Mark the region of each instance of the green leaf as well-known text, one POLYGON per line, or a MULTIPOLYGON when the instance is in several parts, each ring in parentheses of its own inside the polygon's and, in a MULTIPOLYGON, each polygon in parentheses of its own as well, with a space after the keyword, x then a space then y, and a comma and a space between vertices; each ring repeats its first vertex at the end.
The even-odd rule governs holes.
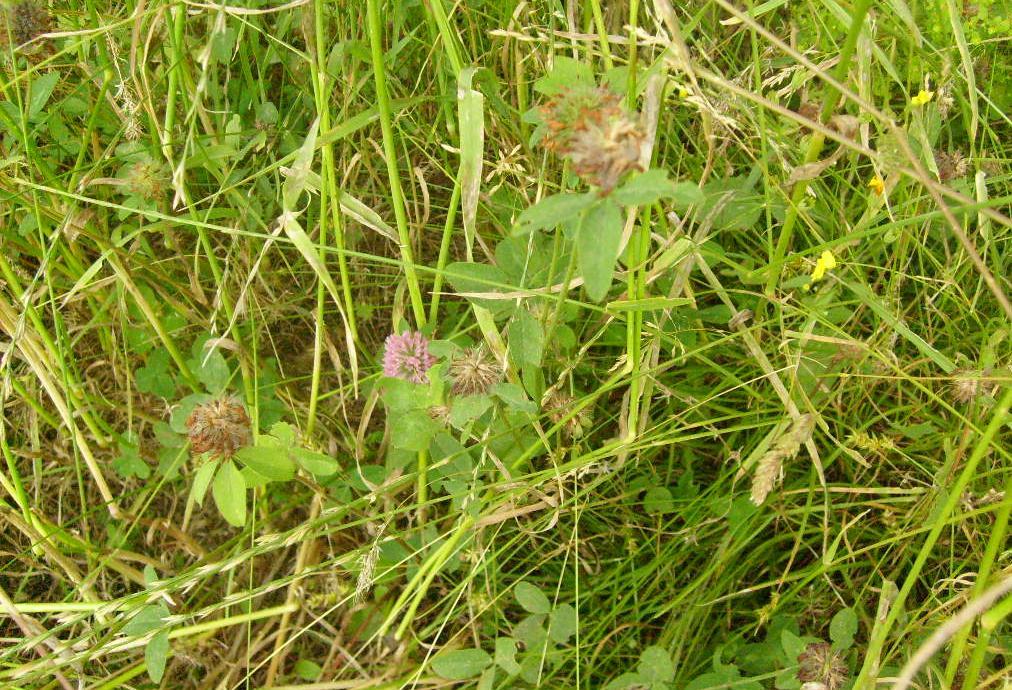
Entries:
POLYGON ((482 93, 472 88, 472 80, 478 68, 469 67, 460 71, 458 76, 457 93, 458 116, 460 139, 460 163, 458 179, 461 187, 461 204, 466 243, 469 248, 473 245, 476 230, 475 226, 482 172, 484 144, 484 97, 482 93))
POLYGON ((538 649, 543 648, 547 640, 547 634, 543 625, 545 618, 545 614, 530 614, 513 626, 512 633, 512 637, 517 640, 522 640, 526 649, 538 649))
POLYGON ((185 422, 196 406, 212 401, 213 397, 206 394, 191 394, 182 399, 178 405, 173 409, 170 420, 170 426, 173 431, 179 434, 188 434, 188 429, 185 422))
POLYGON ((706 673, 696 677, 685 686, 684 690, 713 690, 716 688, 733 688, 736 690, 745 686, 737 682, 740 678, 740 674, 737 668, 733 666, 729 666, 715 672, 706 673))
POLYGON ((389 413, 399 413, 413 410, 426 409, 435 403, 429 386, 395 378, 390 377, 383 379, 383 399, 389 409, 389 413))
MULTIPOLYGON (((488 293, 492 295, 510 290, 510 280, 502 270, 495 266, 487 264, 471 262, 453 262, 446 267, 446 278, 458 293, 488 293)), ((509 300, 464 295, 471 303, 489 310, 496 316, 501 316, 513 310, 513 302, 509 300)))
POLYGON ((179 448, 185 447, 186 443, 186 439, 173 431, 168 423, 161 421, 157 421, 152 426, 153 433, 158 444, 164 447, 179 448))
POLYGON ((644 649, 637 667, 638 673, 646 680, 651 683, 664 683, 671 682, 674 677, 674 667, 669 653, 662 647, 654 645, 644 649))
POLYGON ((119 442, 120 454, 114 459, 112 464, 117 473, 125 478, 136 477, 141 479, 145 479, 149 477, 151 473, 150 467, 147 464, 140 456, 138 447, 131 443, 119 442))
POLYGON ((498 637, 495 641, 495 653, 494 660, 497 665, 510 676, 517 675, 521 669, 520 665, 516 662, 517 647, 517 643, 513 638, 507 637, 498 637))
POLYGON ((702 204, 705 199, 705 195, 696 183, 687 181, 674 183, 671 195, 669 197, 673 206, 679 211, 683 213, 687 210, 689 206, 702 204))
POLYGON ((500 382, 494 388, 494 394, 502 400, 509 408, 520 412, 537 413, 538 407, 534 402, 530 400, 525 392, 519 385, 507 382, 500 382))
POLYGON ((434 657, 431 663, 432 669, 439 676, 448 680, 462 680, 472 678, 478 675, 493 663, 489 654, 480 649, 461 649, 441 653, 434 657))
POLYGON ((260 474, 248 466, 244 466, 239 470, 244 480, 247 489, 254 489, 267 486, 272 480, 260 474))
POLYGON ((626 690, 632 688, 641 688, 647 686, 648 682, 642 677, 636 673, 627 672, 615 678, 605 685, 603 690, 626 690))
POLYGON ((841 610, 835 614, 830 623, 829 630, 830 638, 832 642, 832 646, 835 651, 843 651, 849 649, 852 645, 858 629, 858 616, 853 608, 848 607, 841 610))
POLYGON ((216 460, 210 460, 201 465, 195 473, 191 493, 192 498, 197 504, 202 506, 207 489, 218 466, 219 462, 216 460))
POLYGON ((493 690, 496 672, 495 666, 490 666, 482 672, 481 676, 476 686, 476 690, 493 690))
MULTIPOLYGON (((319 280, 327 290, 337 308, 345 327, 345 334, 349 347, 348 352, 353 376, 357 376, 358 367, 356 350, 350 340, 350 333, 343 300, 336 284, 326 265, 321 259, 313 243, 297 220, 294 213, 287 209, 278 220, 289 239, 313 270, 319 280)), ((287 190, 288 181, 284 184, 287 190)))
POLYGON ((167 618, 170 614, 164 604, 146 605, 134 616, 130 620, 122 629, 123 634, 131 636, 140 636, 157 629, 161 627, 165 618, 167 618))
POLYGON ((478 418, 488 410, 492 403, 491 399, 486 395, 470 395, 455 398, 453 399, 449 417, 450 424, 455 428, 460 429, 464 427, 468 422, 478 418))
POLYGON ((146 365, 138 368, 135 372, 136 387, 139 392, 151 394, 164 398, 172 398, 175 393, 176 385, 169 372, 170 355, 164 348, 151 352, 147 359, 146 365))
POLYGON ((544 337, 542 327, 537 318, 526 309, 519 309, 508 328, 509 352, 518 364, 537 367, 541 364, 544 337))
POLYGON ((440 429, 439 424, 429 416, 428 412, 423 410, 412 410, 395 416, 389 420, 391 431, 391 442, 394 447, 419 452, 427 449, 432 438, 440 429))
POLYGON ((516 586, 514 590, 514 595, 517 601, 526 611, 536 614, 548 614, 552 610, 550 602, 546 595, 537 587, 525 581, 521 581, 516 586))
POLYGON ((148 677, 155 683, 160 683, 164 673, 169 651, 169 631, 165 630, 157 634, 149 641, 145 647, 145 660, 148 677))
POLYGON ((594 86, 594 73, 590 66, 572 58, 561 55, 554 55, 551 69, 546 75, 535 82, 535 91, 547 96, 551 96, 572 88, 580 86, 590 87, 594 86))
POLYGON ((513 235, 524 235, 542 229, 551 229, 568 220, 575 218, 586 209, 593 205, 598 199, 596 193, 590 192, 582 194, 564 193, 545 197, 533 205, 522 211, 517 220, 513 235))
POLYGON ((312 123, 301 147, 297 151, 295 159, 286 174, 286 178, 282 186, 283 209, 290 212, 295 210, 300 197, 310 183, 312 168, 319 125, 319 118, 312 123))
POLYGON ((267 479, 275 481, 288 481, 295 477, 295 465, 284 447, 259 446, 249 446, 239 449, 235 455, 236 459, 267 479))
POLYGON ((694 300, 688 298, 674 297, 652 297, 648 298, 629 300, 624 299, 607 303, 605 307, 606 311, 614 313, 639 312, 653 311, 667 309, 692 304, 694 300))
POLYGON ((197 378, 205 387, 210 394, 220 394, 226 389, 231 377, 231 372, 225 359, 219 349, 216 348, 208 352, 202 352, 189 362, 191 369, 197 378))
POLYGON ((655 487, 647 491, 643 501, 643 508, 646 513, 650 515, 658 515, 673 512, 674 508, 673 498, 670 490, 664 487, 655 487))
MULTIPOLYGON (((651 169, 642 173, 635 175, 611 193, 610 198, 617 203, 624 206, 636 206, 650 204, 662 198, 669 198, 675 195, 675 183, 669 179, 665 170, 661 169, 651 169)), ((697 189, 701 201, 702 193, 697 189)))
POLYGON ((754 181, 745 176, 712 180, 704 186, 705 201, 699 205, 698 214, 700 218, 708 218, 716 211, 712 218, 713 228, 720 230, 745 230, 751 228, 759 219, 763 209, 764 198, 753 190, 754 181))
POLYGON ((564 644, 577 632, 577 613, 574 607, 569 604, 562 604, 555 608, 549 616, 548 629, 548 635, 555 643, 564 644))
POLYGON ((269 434, 280 443, 282 447, 289 448, 296 446, 298 441, 296 430, 290 424, 283 422, 277 422, 270 427, 269 434))
POLYGON ((294 666, 294 670, 297 676, 302 680, 312 682, 318 681, 322 673, 322 668, 317 664, 309 660, 303 659, 299 659, 294 666))
POLYGON ((788 629, 781 630, 781 646, 787 659, 791 662, 796 662, 797 659, 807 646, 803 640, 788 629))
POLYGON ((802 685, 801 681, 797 678, 798 670, 796 664, 792 664, 791 667, 779 670, 776 674, 774 681, 774 687, 777 690, 799 690, 802 685))
POLYGON ((576 241, 578 265, 588 297, 595 302, 602 300, 610 289, 620 246, 623 229, 622 215, 618 206, 609 201, 604 201, 598 206, 587 211, 582 218, 577 233, 576 241))
POLYGON ((246 516, 246 483, 241 473, 231 460, 227 460, 222 463, 221 468, 213 480, 212 493, 216 504, 222 515, 228 523, 236 527, 241 527, 245 524, 246 516))
POLYGON ((52 93, 60 78, 60 72, 56 71, 52 71, 43 75, 31 83, 31 93, 29 104, 28 119, 33 120, 39 115, 49 100, 52 93))
POLYGON ((340 465, 338 461, 328 455, 321 453, 298 447, 293 447, 290 451, 298 465, 311 474, 317 477, 324 477, 333 475, 340 469, 340 465))

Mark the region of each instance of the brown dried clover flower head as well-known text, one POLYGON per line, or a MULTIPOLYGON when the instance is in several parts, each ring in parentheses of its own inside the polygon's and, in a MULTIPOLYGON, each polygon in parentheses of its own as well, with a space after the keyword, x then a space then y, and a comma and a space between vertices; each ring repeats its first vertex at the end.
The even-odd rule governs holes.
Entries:
POLYGON ((829 690, 839 690, 848 679, 848 669, 842 657, 834 651, 827 642, 810 643, 798 657, 798 665, 797 678, 803 683, 818 687, 823 687, 829 690))
POLYGON ((580 438, 592 426, 592 418, 588 407, 583 408, 570 418, 570 415, 576 407, 576 398, 558 389, 550 389, 544 396, 542 400, 542 408, 553 425, 558 424, 566 420, 562 427, 562 431, 567 435, 573 438, 580 438))
POLYGON ((5 43, 9 40, 14 46, 20 46, 45 33, 49 32, 52 27, 52 18, 46 9, 33 0, 22 0, 0 10, 0 17, 3 23, 0 27, 0 43, 5 43))
POLYGON ((546 127, 544 148, 572 161, 574 172, 589 183, 601 188, 603 193, 608 193, 615 187, 622 175, 631 170, 641 170, 640 157, 645 135, 622 105, 620 96, 606 87, 590 87, 582 86, 562 91, 539 108, 546 127))
POLYGON ((195 454, 209 453, 216 457, 229 457, 250 442, 250 420, 243 405, 234 397, 225 396, 196 407, 186 420, 191 451, 195 454))
POLYGON ((962 178, 966 176, 969 170, 970 161, 958 149, 950 152, 944 151, 937 151, 934 156, 940 181, 945 182, 955 179, 962 178))
POLYGON ((967 404, 971 402, 982 394, 984 390, 985 377, 988 372, 968 370, 964 369, 957 371, 951 385, 951 397, 958 403, 967 404))
POLYGON ((454 395, 461 396, 484 394, 488 392, 492 386, 501 381, 502 371, 493 357, 489 354, 484 346, 480 345, 475 347, 465 349, 453 358, 449 367, 449 373, 452 383, 452 391, 454 395))
POLYGON ((169 187, 169 176, 166 169, 161 163, 147 157, 132 164, 127 170, 125 176, 127 190, 132 194, 152 201, 156 201, 164 197, 169 187))
POLYGON ((428 416, 434 421, 437 422, 443 426, 449 426, 450 420, 451 408, 446 405, 434 405, 427 409, 428 416))

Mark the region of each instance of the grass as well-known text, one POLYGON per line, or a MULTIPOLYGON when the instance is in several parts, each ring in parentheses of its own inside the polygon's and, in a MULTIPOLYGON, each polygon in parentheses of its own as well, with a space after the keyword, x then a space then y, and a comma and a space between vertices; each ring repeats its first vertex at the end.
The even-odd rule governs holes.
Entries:
POLYGON ((0 99, 0 687, 21 688, 749 688, 941 688, 1008 688, 1012 682, 1009 521, 1012 504, 1012 307, 1008 301, 1012 195, 1008 19, 989 3, 977 14, 959 3, 648 1, 545 3, 404 1, 199 3, 33 0, 3 4, 0 99), (409 330, 424 332, 436 363, 417 384, 384 375, 385 338, 409 330), (193 409, 224 397, 231 426, 199 439, 193 409), (235 437, 242 450, 196 454, 193 445, 218 442, 235 437), (461 363, 464 350, 488 368, 468 374, 461 363))

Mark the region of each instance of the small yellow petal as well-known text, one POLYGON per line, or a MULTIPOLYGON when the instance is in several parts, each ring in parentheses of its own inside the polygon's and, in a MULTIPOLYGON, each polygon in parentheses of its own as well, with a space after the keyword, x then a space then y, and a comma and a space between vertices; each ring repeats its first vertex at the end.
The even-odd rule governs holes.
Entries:
POLYGON ((926 104, 931 101, 934 95, 933 91, 922 90, 911 99, 912 105, 921 106, 926 104))
POLYGON ((811 284, 823 279, 827 271, 836 267, 837 263, 832 253, 828 251, 823 251, 816 263, 815 267, 811 274, 811 284))
POLYGON ((885 184, 883 179, 880 176, 876 175, 870 179, 867 186, 877 195, 881 196, 885 190, 885 184))

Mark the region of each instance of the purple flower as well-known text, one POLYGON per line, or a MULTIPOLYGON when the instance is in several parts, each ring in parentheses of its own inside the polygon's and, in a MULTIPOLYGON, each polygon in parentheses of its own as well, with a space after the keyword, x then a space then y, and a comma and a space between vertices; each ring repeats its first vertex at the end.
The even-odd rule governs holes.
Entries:
POLYGON ((436 360, 428 351, 428 340, 419 332, 409 331, 399 335, 393 333, 386 338, 383 362, 384 367, 383 371, 386 376, 393 377, 420 384, 427 382, 426 372, 435 364, 436 360))

